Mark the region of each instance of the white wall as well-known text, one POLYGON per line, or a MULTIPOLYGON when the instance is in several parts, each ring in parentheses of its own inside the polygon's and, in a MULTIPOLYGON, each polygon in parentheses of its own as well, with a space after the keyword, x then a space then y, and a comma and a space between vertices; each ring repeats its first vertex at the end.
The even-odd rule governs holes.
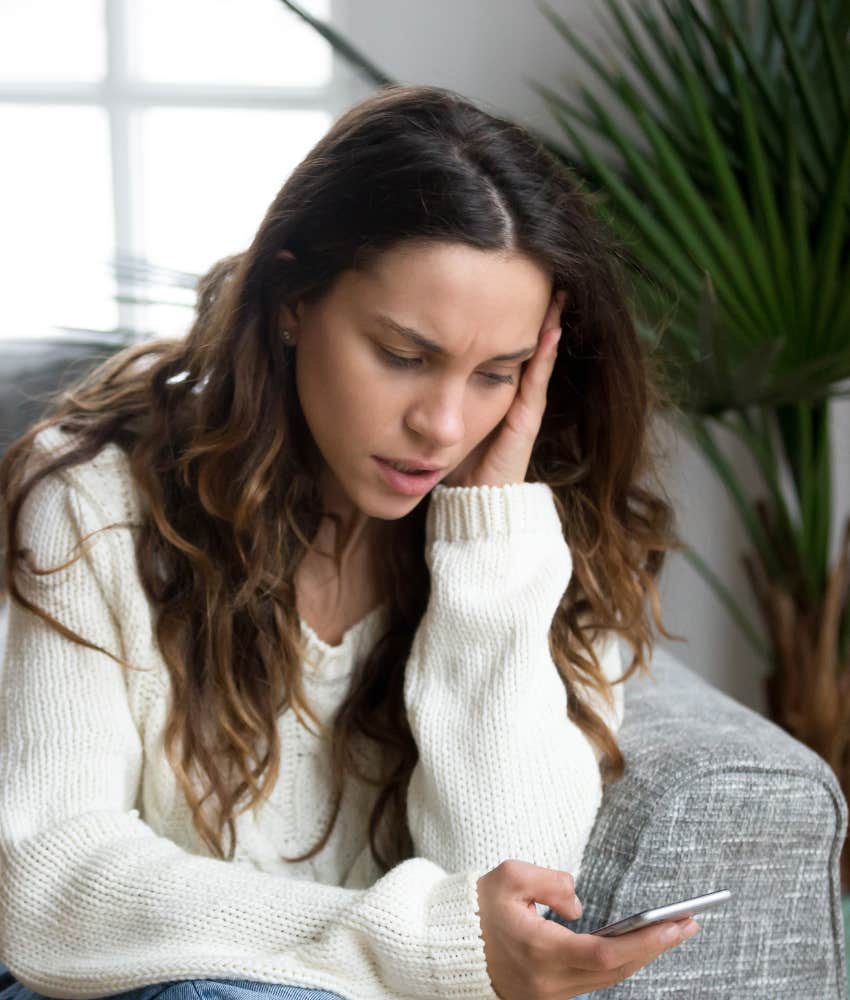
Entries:
MULTIPOLYGON (((380 68, 400 82, 431 84, 452 88, 537 131, 564 142, 564 135, 524 78, 531 77, 557 89, 569 81, 582 79, 583 68, 531 0, 429 0, 428 4, 409 0, 337 0, 336 23, 350 40, 380 68)), ((763 679, 766 669, 712 590, 681 555, 670 555, 661 578, 662 619, 667 630, 686 637, 687 643, 659 639, 659 644, 715 685, 757 711, 764 712, 763 679)), ((696 449, 663 419, 658 432, 669 455, 664 471, 664 484, 678 512, 680 535, 693 546, 732 591, 738 604, 760 629, 756 605, 741 567, 740 554, 749 550, 747 539, 719 478, 696 449)), ((840 525, 850 511, 850 399, 834 405, 833 444, 835 463, 832 552, 836 552, 840 525)), ((578 31, 600 37, 595 15, 603 6, 600 0, 551 0, 550 5, 578 31)), ((723 452, 740 472, 746 489, 753 490, 759 483, 743 449, 727 436, 721 439, 723 452)), ((352 103, 372 92, 372 86, 346 72, 352 103)))

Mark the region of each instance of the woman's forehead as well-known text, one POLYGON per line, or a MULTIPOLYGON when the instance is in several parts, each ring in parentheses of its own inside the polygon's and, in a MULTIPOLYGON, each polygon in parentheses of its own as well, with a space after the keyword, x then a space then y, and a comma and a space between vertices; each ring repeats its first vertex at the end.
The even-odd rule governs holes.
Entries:
POLYGON ((521 335, 533 326, 535 334, 550 302, 552 291, 550 278, 538 265, 527 257, 451 244, 440 244, 397 252, 387 251, 367 272, 354 272, 345 289, 345 297, 371 316, 382 316, 426 338, 439 333, 488 331, 497 335, 521 335))

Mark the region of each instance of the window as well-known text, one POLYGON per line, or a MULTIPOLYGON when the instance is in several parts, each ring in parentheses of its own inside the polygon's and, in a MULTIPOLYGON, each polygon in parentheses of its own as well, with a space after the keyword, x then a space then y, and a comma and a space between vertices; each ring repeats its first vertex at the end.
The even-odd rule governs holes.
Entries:
MULTIPOLYGON (((0 130, 5 151, 0 163, 0 337, 91 335, 92 331, 135 330, 148 337, 184 334, 191 319, 193 279, 221 257, 246 248, 274 195, 291 171, 349 102, 329 43, 277 0, 5 0, 0 5, 0 130), (114 268, 117 261, 144 261, 173 275, 145 289, 133 276, 133 267, 114 268)), ((329 21, 335 0, 299 0, 311 15, 329 21)))

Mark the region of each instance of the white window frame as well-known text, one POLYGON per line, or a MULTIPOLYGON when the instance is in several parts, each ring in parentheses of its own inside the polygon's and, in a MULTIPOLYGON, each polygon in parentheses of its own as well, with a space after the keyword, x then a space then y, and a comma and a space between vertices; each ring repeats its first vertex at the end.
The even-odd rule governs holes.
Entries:
MULTIPOLYGON (((203 108, 231 108, 287 110, 323 110, 329 112, 333 120, 350 105, 352 94, 352 76, 332 48, 331 76, 327 84, 307 87, 199 83, 195 84, 155 83, 132 79, 129 73, 129 7, 134 0, 102 0, 105 20, 106 70, 102 80, 94 83, 0 81, 0 102, 21 105, 69 105, 102 108, 107 115, 114 224, 113 256, 145 256, 145 248, 140 245, 135 221, 138 211, 137 193, 140 189, 138 166, 139 137, 133 134, 131 119, 140 110, 158 107, 190 109, 203 108)), ((136 330, 140 307, 118 300, 118 329, 136 330)), ((334 25, 341 24, 344 33, 348 13, 347 0, 329 0, 329 19, 334 25)), ((117 293, 121 297, 130 290, 118 282, 117 293)), ((281 12, 296 16, 281 3, 281 12)))

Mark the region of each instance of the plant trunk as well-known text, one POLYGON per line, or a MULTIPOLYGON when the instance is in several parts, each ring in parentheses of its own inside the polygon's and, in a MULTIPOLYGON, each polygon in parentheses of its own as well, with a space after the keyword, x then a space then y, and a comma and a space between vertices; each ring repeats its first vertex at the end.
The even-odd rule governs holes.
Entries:
MULTIPOLYGON (((839 631, 843 615, 848 613, 847 601, 850 578, 850 521, 846 523, 837 563, 829 575, 821 603, 815 607, 806 606, 801 597, 803 588, 786 579, 770 579, 759 557, 743 557, 743 562, 759 604, 773 648, 775 671, 764 680, 769 718, 821 756, 835 772, 845 798, 850 802, 850 657, 839 660, 839 631)), ((849 836, 844 842, 840 863, 842 890, 850 893, 850 840, 849 836)), ((755 506, 767 529, 768 509, 760 500, 755 506)))

